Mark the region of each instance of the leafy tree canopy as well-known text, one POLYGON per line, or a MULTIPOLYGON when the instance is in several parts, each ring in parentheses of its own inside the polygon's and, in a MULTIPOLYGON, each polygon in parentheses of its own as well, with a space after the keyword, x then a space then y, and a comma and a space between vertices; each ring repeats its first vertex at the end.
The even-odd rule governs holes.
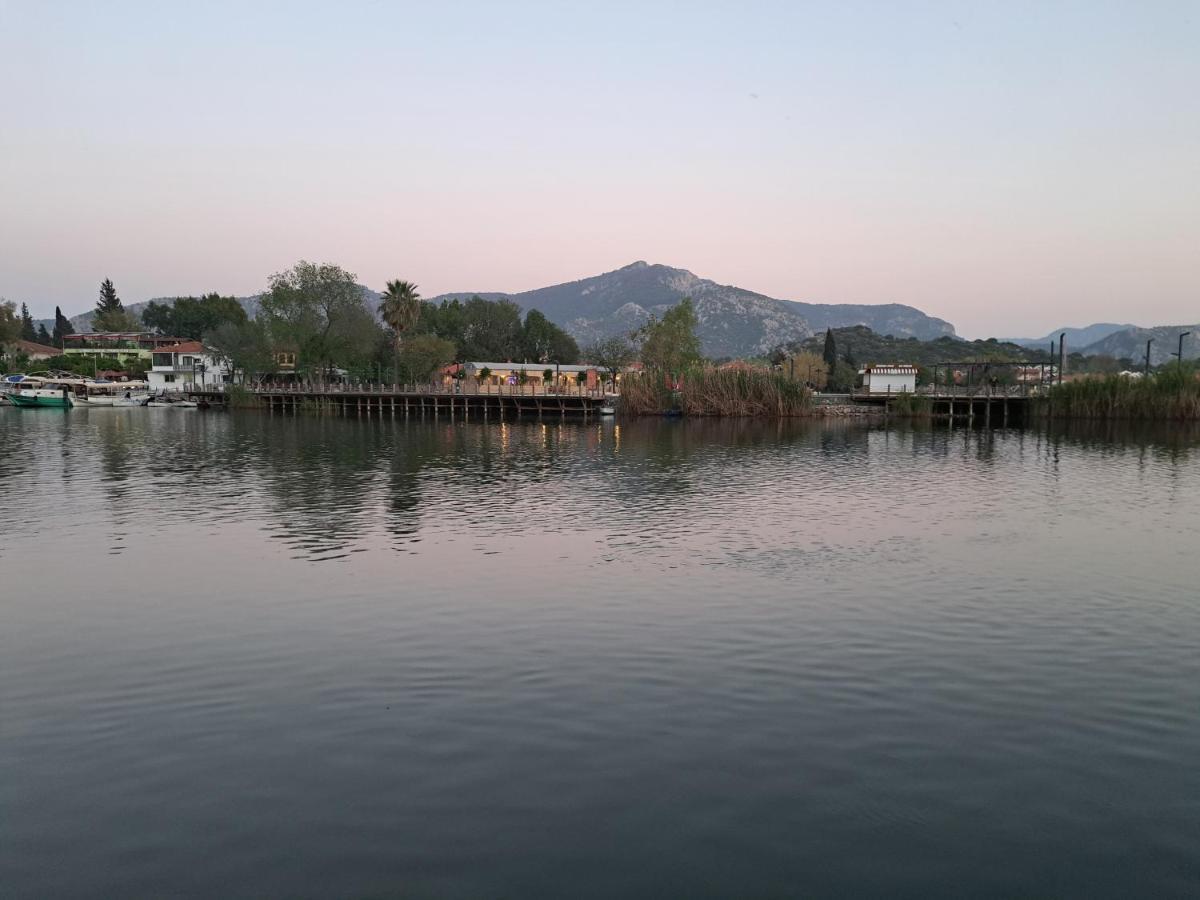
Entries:
POLYGON ((624 337, 614 336, 599 340, 588 347, 584 353, 584 358, 590 363, 606 371, 611 379, 637 359, 637 351, 624 337))
POLYGON ((12 344, 21 339, 22 322, 14 302, 0 299, 0 345, 12 344))
POLYGON ((276 367, 270 336, 263 321, 246 319, 240 322, 228 320, 222 322, 202 336, 203 343, 233 370, 241 374, 242 381, 272 372, 276 367))
POLYGON ((431 378, 436 371, 454 361, 456 347, 452 342, 432 334, 419 334, 406 339, 401 346, 398 358, 402 381, 413 383, 424 382, 431 378))
POLYGON ((702 359, 699 338, 696 332, 698 321, 691 298, 686 298, 665 313, 661 320, 653 318, 638 332, 642 340, 641 358, 646 367, 667 372, 680 372, 699 363, 702 359))
POLYGON ((363 292, 354 275, 335 265, 301 261, 291 268, 271 276, 268 290, 261 298, 260 315, 278 347, 294 350, 298 355, 298 364, 302 370, 328 372, 334 368, 358 365, 375 355, 383 339, 383 332, 365 303, 363 292))
POLYGON ((521 357, 538 363, 554 362, 562 364, 575 364, 579 358, 579 348, 575 340, 561 328, 548 320, 539 310, 530 310, 526 315, 522 328, 521 341, 521 357))
POLYGON ((150 302, 142 312, 142 321, 145 326, 163 335, 198 340, 207 332, 213 331, 226 322, 237 325, 245 323, 248 317, 242 305, 233 297, 224 297, 214 292, 200 297, 178 297, 171 303, 150 302))

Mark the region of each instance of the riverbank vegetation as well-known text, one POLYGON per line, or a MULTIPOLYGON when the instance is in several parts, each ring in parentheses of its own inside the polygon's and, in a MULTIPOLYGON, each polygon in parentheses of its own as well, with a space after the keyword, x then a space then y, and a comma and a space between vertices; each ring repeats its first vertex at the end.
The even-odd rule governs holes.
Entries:
POLYGON ((1194 363, 1170 364, 1149 377, 1133 378, 1116 375, 1084 378, 1051 387, 1037 406, 1041 416, 1058 419, 1186 420, 1200 420, 1200 372, 1194 363))
POLYGON ((648 415, 722 416, 775 418, 810 415, 812 411, 812 395, 802 383, 775 372, 760 370, 725 370, 712 367, 696 367, 674 376, 658 369, 629 374, 621 380, 621 406, 624 413, 637 416, 648 415))

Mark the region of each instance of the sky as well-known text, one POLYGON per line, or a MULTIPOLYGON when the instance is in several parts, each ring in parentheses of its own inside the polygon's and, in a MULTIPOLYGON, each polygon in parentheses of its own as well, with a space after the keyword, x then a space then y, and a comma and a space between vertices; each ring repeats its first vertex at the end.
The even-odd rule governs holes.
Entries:
POLYGON ((965 336, 1039 336, 1059 326, 1105 321, 1163 324, 1200 321, 1200 2, 1171 2, 581 3, 471 2, 72 2, 0 0, 0 295, 44 316, 90 309, 102 278, 112 278, 125 302, 214 291, 244 296, 264 289, 268 276, 302 259, 338 263, 378 290, 391 277, 416 281, 425 297, 448 291, 518 291, 573 280, 646 259, 780 298, 831 303, 907 303, 952 322, 965 336))

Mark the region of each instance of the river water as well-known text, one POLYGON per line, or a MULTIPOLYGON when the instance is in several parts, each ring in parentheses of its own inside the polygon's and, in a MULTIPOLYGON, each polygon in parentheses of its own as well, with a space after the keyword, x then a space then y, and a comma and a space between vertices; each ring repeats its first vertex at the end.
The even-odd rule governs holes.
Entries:
POLYGON ((810 423, 640 421, 627 423, 382 421, 174 410, 0 410, 0 892, 5 896, 445 897, 1196 896, 1200 887, 1200 434, 1083 429, 1056 433, 810 423))

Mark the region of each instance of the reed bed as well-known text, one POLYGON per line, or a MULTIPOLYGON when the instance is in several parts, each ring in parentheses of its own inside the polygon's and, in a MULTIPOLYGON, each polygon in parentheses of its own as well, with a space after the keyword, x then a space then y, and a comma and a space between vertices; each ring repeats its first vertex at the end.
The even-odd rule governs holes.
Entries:
POLYGON ((902 393, 891 400, 888 410, 888 414, 893 416, 918 419, 932 417, 933 406, 931 398, 911 393, 902 393))
POLYGON ((1146 420, 1200 420, 1200 381, 1194 368, 1173 366, 1147 379, 1133 379, 1117 376, 1083 379, 1052 387, 1040 405, 1042 415, 1053 418, 1146 420))
POLYGON ((812 414, 812 397, 803 384, 777 373, 755 370, 743 371, 702 368, 687 372, 681 377, 678 391, 668 386, 668 378, 664 373, 651 371, 624 377, 621 382, 621 404, 623 411, 633 415, 660 415, 677 413, 688 416, 716 416, 774 418, 805 416, 812 414))

